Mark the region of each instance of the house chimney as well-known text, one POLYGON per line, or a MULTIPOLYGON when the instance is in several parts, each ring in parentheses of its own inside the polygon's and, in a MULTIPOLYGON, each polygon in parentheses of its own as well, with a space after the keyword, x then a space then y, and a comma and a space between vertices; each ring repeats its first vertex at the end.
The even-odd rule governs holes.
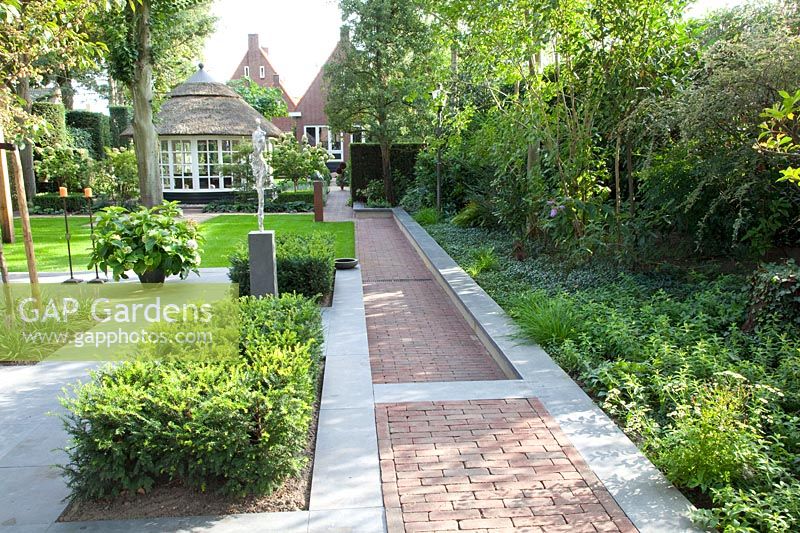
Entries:
POLYGON ((248 50, 258 50, 259 48, 259 35, 257 34, 248 34, 248 50))
POLYGON ((346 25, 342 25, 340 28, 340 42, 344 42, 349 41, 349 27, 346 25))

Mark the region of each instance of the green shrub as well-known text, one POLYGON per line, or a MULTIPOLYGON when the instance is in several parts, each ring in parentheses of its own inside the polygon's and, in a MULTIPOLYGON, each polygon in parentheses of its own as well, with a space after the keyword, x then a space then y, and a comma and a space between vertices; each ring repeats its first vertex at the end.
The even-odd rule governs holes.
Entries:
POLYGON ((400 205, 407 211, 413 213, 421 210, 428 206, 432 205, 435 201, 435 199, 426 188, 417 186, 408 189, 400 201, 400 205))
MULTIPOLYGON (((59 214, 63 213, 64 202, 58 193, 40 193, 32 198, 32 210, 37 214, 59 214)), ((67 211, 70 213, 81 213, 88 210, 87 202, 83 194, 71 193, 66 197, 67 205, 67 211)))
POLYGON ((314 201, 314 195, 313 190, 300 190, 296 191, 288 191, 280 192, 274 201, 277 204, 283 204, 291 202, 304 202, 313 205, 314 201))
POLYGON ((106 160, 99 163, 100 171, 93 177, 92 186, 97 194, 117 205, 122 205, 139 197, 138 169, 134 147, 129 148, 106 148, 106 160))
POLYGON ((540 291, 524 295, 517 299, 510 311, 511 316, 515 318, 523 334, 529 337, 538 343, 544 345, 563 342, 576 336, 578 331, 579 321, 572 302, 561 296, 552 297, 540 291))
POLYGON ((465 269, 468 274, 474 278, 478 276, 483 272, 497 270, 499 266, 499 261, 492 246, 483 246, 474 250, 472 254, 472 261, 465 269))
MULTIPOLYGON (((382 166, 380 148, 379 144, 369 143, 350 143, 350 153, 351 189, 357 193, 354 197, 358 201, 366 201, 366 199, 359 191, 365 191, 370 183, 374 181, 382 182, 382 166)), ((394 182, 395 194, 398 199, 403 197, 414 176, 414 169, 418 154, 424 145, 413 143, 394 143, 391 148, 391 165, 393 170, 392 177, 394 182)))
MULTIPOLYGON (((307 235, 299 234, 279 234, 276 238, 276 252, 278 289, 281 294, 294 292, 309 297, 323 296, 331 293, 333 288, 335 251, 333 236, 320 232, 315 232, 307 235)), ((233 283, 238 283, 241 295, 249 294, 250 286, 249 258, 247 248, 241 248, 230 256, 231 266, 229 270, 229 277, 233 283)))
POLYGON ((92 140, 90 153, 94 159, 103 159, 105 156, 104 148, 111 145, 111 138, 109 121, 109 117, 105 114, 86 111, 70 111, 66 113, 66 119, 67 125, 79 129, 86 130, 90 135, 92 140))
POLYGON ((744 328, 749 330, 768 319, 776 320, 800 327, 800 267, 791 259, 782 264, 764 264, 755 272, 751 281, 750 304, 748 315, 744 328))
POLYGON ((376 180, 368 183, 367 188, 360 193, 365 199, 367 207, 376 208, 381 208, 390 207, 390 205, 386 199, 384 184, 381 180, 376 180))
POLYGON ((95 371, 87 383, 73 387, 74 395, 61 400, 69 412, 63 421, 72 441, 67 450, 69 461, 63 468, 74 498, 85 499, 113 497, 124 491, 149 490, 157 484, 177 481, 200 491, 214 491, 226 495, 267 494, 279 486, 286 477, 297 474, 305 463, 304 454, 315 396, 322 339, 321 316, 314 302, 293 294, 275 298, 246 298, 237 302, 241 323, 241 358, 232 361, 175 362, 133 361, 95 371))
POLYGON ((488 228, 497 226, 497 220, 492 211, 491 206, 488 201, 482 200, 471 200, 457 215, 452 218, 452 223, 460 227, 479 227, 488 228))
POLYGON ((122 139, 120 134, 132 123, 133 115, 133 109, 129 106, 109 106, 109 119, 110 147, 120 148, 126 146, 131 142, 127 139, 122 139))
POLYGON ((89 186, 96 170, 96 163, 85 150, 79 150, 63 145, 36 147, 38 159, 35 164, 37 178, 41 181, 50 183, 55 188, 64 186, 71 190, 80 190, 89 186))
POLYGON ((91 134, 86 130, 69 126, 67 129, 68 145, 77 150, 84 150, 90 153, 93 147, 91 134))
POLYGON ((423 208, 416 212, 413 216, 414 220, 423 226, 433 225, 439 222, 440 216, 439 212, 434 208, 423 208))
POLYGON ((66 114, 65 108, 62 104, 46 102, 33 102, 31 109, 31 113, 41 117, 45 124, 45 128, 39 135, 36 144, 43 147, 51 147, 59 145, 66 145, 68 142, 68 137, 65 118, 66 114))

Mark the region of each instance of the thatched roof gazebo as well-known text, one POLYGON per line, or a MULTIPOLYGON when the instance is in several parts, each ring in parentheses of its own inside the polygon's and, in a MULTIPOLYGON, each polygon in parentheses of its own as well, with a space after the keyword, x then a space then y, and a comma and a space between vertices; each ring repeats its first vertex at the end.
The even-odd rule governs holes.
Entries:
MULTIPOLYGON (((239 142, 250 138, 259 123, 269 137, 279 137, 282 131, 265 118, 225 84, 217 82, 206 73, 201 63, 197 72, 168 94, 155 119, 156 130, 159 137, 161 170, 165 198, 190 202, 204 202, 232 192, 236 186, 231 176, 221 174, 220 164, 235 151, 239 142)), ((121 135, 131 137, 133 128, 129 126, 121 135)))

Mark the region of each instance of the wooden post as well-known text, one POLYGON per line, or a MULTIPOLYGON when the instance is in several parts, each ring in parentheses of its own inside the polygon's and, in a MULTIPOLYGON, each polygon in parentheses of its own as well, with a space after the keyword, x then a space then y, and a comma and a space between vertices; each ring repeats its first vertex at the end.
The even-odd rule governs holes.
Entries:
POLYGON ((15 187, 17 193, 18 209, 20 214, 29 278, 32 288, 33 297, 38 299, 39 295, 38 290, 38 276, 36 263, 29 215, 21 160, 18 149, 12 151, 12 163, 15 187))
POLYGON ((323 222, 324 218, 323 188, 323 182, 319 180, 313 180, 313 190, 314 210, 315 222, 323 222))
POLYGON ((4 132, 0 124, 0 230, 2 233, 2 242, 9 243, 14 243, 13 208, 11 194, 11 190, 6 158, 6 151, 2 148, 4 144, 4 132))

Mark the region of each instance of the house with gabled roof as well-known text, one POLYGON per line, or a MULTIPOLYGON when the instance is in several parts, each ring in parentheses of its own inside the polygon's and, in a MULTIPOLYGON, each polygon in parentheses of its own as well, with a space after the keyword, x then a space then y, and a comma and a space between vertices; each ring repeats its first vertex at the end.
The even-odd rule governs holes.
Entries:
MULTIPOLYGON (((295 101, 283 85, 279 74, 269 61, 268 49, 260 46, 258 34, 249 34, 247 51, 230 79, 249 77, 263 87, 280 87, 290 116, 271 119, 273 123, 285 132, 294 132, 299 140, 305 134, 310 144, 324 146, 332 156, 327 165, 333 170, 349 157, 349 146, 353 136, 349 134, 331 131, 325 111, 326 98, 323 77, 325 65, 321 68, 301 98, 295 101)), ((324 64, 327 64, 336 53, 340 46, 338 43, 324 64)), ((342 39, 348 38, 343 34, 342 39)))

